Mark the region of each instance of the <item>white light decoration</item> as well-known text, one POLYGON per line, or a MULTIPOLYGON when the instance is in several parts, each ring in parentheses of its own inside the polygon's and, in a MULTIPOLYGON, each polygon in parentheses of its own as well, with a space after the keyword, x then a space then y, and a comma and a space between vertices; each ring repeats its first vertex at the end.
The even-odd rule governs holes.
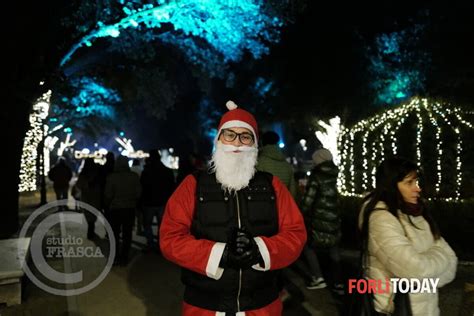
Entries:
POLYGON ((168 148, 170 149, 163 149, 159 150, 160 155, 162 163, 167 167, 171 169, 178 169, 179 167, 179 157, 177 156, 173 156, 174 149, 172 148, 168 148))
MULTIPOLYGON (((56 136, 47 136, 44 142, 44 155, 43 153, 44 161, 44 173, 46 176, 49 172, 50 168, 50 152, 54 150, 55 145, 58 141, 58 137, 56 136)), ((46 130, 47 126, 45 126, 46 130)))
POLYGON ((336 117, 330 119, 328 124, 321 120, 318 121, 318 125, 319 125, 325 130, 324 132, 316 131, 316 136, 323 146, 325 148, 329 150, 333 156, 333 160, 336 165, 340 165, 340 156, 338 148, 338 138, 341 131, 341 122, 340 117, 336 116, 336 117))
POLYGON ((74 146, 76 142, 76 140, 71 140, 71 134, 66 134, 66 138, 64 142, 61 142, 57 152, 58 157, 64 156, 63 155, 64 151, 68 148, 74 146))
POLYGON ((105 150, 105 152, 101 149, 102 150, 97 150, 93 152, 92 152, 87 148, 85 148, 81 150, 75 150, 74 153, 74 158, 80 160, 88 158, 90 158, 94 159, 94 162, 100 164, 100 165, 104 165, 106 161, 105 155, 107 154, 107 150, 105 150))
POLYGON ((30 127, 25 136, 22 153, 20 169, 20 175, 19 192, 32 191, 37 190, 37 175, 36 173, 37 169, 36 165, 38 145, 44 138, 44 122, 48 115, 49 109, 49 104, 51 95, 51 91, 49 90, 40 97, 33 106, 33 108, 29 118, 30 127))
POLYGON ((134 148, 132 144, 130 143, 132 143, 131 139, 116 137, 115 140, 121 145, 123 149, 121 154, 124 155, 123 151, 132 152, 134 152, 134 148))
POLYGON ((350 128, 342 128, 338 140, 338 146, 341 156, 340 171, 338 179, 338 190, 343 195, 360 197, 375 186, 375 172, 378 165, 388 154, 395 155, 400 153, 401 141, 397 138, 397 134, 409 117, 415 120, 413 140, 413 149, 408 149, 408 152, 412 151, 417 163, 427 174, 432 173, 436 174, 436 180, 434 184, 434 195, 430 198, 451 201, 457 201, 461 200, 462 178, 463 174, 462 169, 463 137, 468 131, 472 132, 473 124, 466 119, 467 112, 458 107, 431 101, 425 98, 413 98, 410 102, 359 122, 350 128), (445 154, 447 146, 454 146, 443 142, 443 133, 450 133, 456 137, 455 154, 455 172, 449 173, 443 172, 443 163, 449 163, 445 154), (431 136, 429 131, 434 131, 434 140, 437 144, 428 144, 423 147, 423 140, 431 136), (427 157, 435 157, 435 166, 426 164, 427 157), (442 184, 447 181, 456 184, 452 187, 442 184))
POLYGON ((431 123, 436 130, 435 137, 437 145, 436 146, 436 153, 437 155, 436 166, 437 181, 435 185, 435 190, 438 195, 439 193, 442 180, 441 166, 442 154, 443 154, 442 145, 443 143, 441 137, 441 129, 436 118, 434 116, 431 110, 428 106, 427 100, 425 98, 423 104, 423 105, 427 112, 431 123))
POLYGON ((132 159, 139 158, 145 158, 149 157, 149 154, 141 150, 135 151, 135 150, 132 144, 132 140, 124 137, 120 138, 121 137, 116 137, 115 139, 123 148, 124 149, 120 150, 121 155, 125 156, 132 159))
POLYGON ((306 145, 307 141, 304 139, 300 139, 299 143, 303 150, 303 151, 307 151, 307 149, 308 149, 306 145))

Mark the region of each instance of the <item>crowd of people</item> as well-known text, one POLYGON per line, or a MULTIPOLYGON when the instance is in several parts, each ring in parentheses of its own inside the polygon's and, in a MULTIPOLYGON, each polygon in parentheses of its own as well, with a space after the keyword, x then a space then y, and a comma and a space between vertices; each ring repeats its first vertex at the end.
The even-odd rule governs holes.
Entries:
MULTIPOLYGON (((143 249, 143 253, 159 252, 157 241, 158 237, 153 231, 153 226, 156 220, 158 228, 159 227, 166 202, 176 186, 174 172, 163 164, 158 150, 150 150, 149 155, 143 167, 138 159, 133 160, 130 167, 128 157, 122 156, 115 157, 113 152, 107 152, 105 164, 101 165, 96 163, 93 158, 86 158, 83 163, 78 173, 77 179, 72 188, 71 193, 74 199, 87 203, 103 213, 113 230, 116 242, 116 248, 115 265, 127 265, 130 259, 130 251, 134 226, 138 235, 146 236, 147 244, 143 249)), ((67 199, 69 187, 74 173, 62 157, 55 166, 50 170, 49 177, 53 184, 58 200, 67 199)), ((84 212, 87 225, 87 238, 91 240, 98 237, 95 231, 96 216, 89 212, 84 212)), ((59 210, 64 211, 68 207, 62 206, 59 210)), ((192 172, 192 168, 187 171, 192 172)))
MULTIPOLYGON (((282 315, 284 294, 302 296, 301 289, 294 285, 287 273, 289 268, 300 272, 309 291, 329 287, 335 295, 344 295, 346 291, 341 262, 340 245, 342 233, 339 197, 336 186, 338 171, 330 151, 324 148, 317 149, 312 156, 313 167, 302 192, 297 185, 293 168, 278 146, 279 135, 272 131, 259 135, 258 125, 252 114, 238 107, 230 101, 219 123, 214 152, 208 166, 200 162, 196 168, 196 156, 190 155, 177 178, 171 170, 162 164, 158 151, 151 151, 143 168, 135 161, 130 169, 127 157, 120 156, 116 159, 109 152, 105 166, 96 165, 92 159, 86 159, 75 186, 77 198, 103 211, 112 226, 117 242, 117 264, 126 265, 128 261, 133 227, 137 225, 137 232, 143 232, 147 242, 144 252, 161 252, 164 257, 182 268, 182 281, 185 286, 182 315, 215 315, 220 312, 230 315, 282 315), (330 262, 327 270, 321 268, 321 254, 325 254, 330 262), (157 219, 158 233, 153 233, 153 219, 157 219)), ((456 273, 457 259, 455 253, 441 236, 436 224, 423 201, 418 181, 420 174, 417 165, 401 157, 391 157, 382 162, 377 171, 375 189, 366 196, 361 207, 359 225, 366 276, 373 279, 402 278, 440 278, 439 287, 452 281, 456 273)), ((437 293, 409 294, 412 315, 439 315, 437 293)), ((64 197, 65 183, 69 183, 71 176, 65 169, 63 160, 49 172, 59 199, 64 197)), ((394 313, 393 293, 373 295, 373 309, 382 316, 394 313)), ((95 217, 87 216, 88 238, 94 238, 95 217)))

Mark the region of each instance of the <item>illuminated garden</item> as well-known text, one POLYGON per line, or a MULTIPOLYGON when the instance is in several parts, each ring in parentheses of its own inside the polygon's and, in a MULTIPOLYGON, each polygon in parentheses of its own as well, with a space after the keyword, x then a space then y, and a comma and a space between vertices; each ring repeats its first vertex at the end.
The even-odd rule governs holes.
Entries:
MULTIPOLYGON (((160 161, 178 180, 184 167, 191 162, 205 169, 214 150, 218 124, 229 99, 256 116, 260 135, 272 130, 279 135, 277 146, 291 166, 298 189, 295 199, 299 206, 314 167, 312 157, 316 149, 325 148, 329 150, 338 169, 337 190, 341 219, 343 249, 354 252, 358 244, 357 221, 362 199, 376 187, 375 174, 381 161, 399 155, 413 161, 419 169, 423 196, 444 237, 454 249, 460 261, 472 264, 474 256, 471 240, 474 233, 474 89, 474 19, 469 8, 435 4, 386 2, 372 6, 365 4, 328 4, 327 8, 311 0, 72 0, 13 5, 14 24, 7 26, 13 30, 7 37, 5 101, 2 117, 3 135, 6 141, 3 212, 0 222, 1 239, 16 238, 29 213, 55 199, 53 182, 48 175, 61 160, 72 170, 68 200, 74 201, 72 189, 89 157, 100 168, 105 168, 109 156, 125 157, 130 167, 137 165, 141 172, 152 155, 158 153, 160 161)), ((141 288, 144 279, 127 289, 145 302, 149 293, 141 288)), ((336 310, 332 295, 327 293, 322 309, 336 310)), ((298 304, 288 308, 288 315, 305 315, 298 304)), ((458 310, 446 295, 442 300, 446 311, 458 310)), ((147 312, 154 315, 160 309, 151 302, 147 312)), ((130 284, 136 281, 129 274, 122 273, 130 284)))

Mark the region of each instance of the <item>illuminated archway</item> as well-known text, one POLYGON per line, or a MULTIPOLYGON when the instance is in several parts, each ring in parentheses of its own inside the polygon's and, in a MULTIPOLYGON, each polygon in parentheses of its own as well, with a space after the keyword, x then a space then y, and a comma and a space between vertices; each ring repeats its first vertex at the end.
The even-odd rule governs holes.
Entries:
POLYGON ((419 167, 423 169, 426 177, 431 177, 435 185, 428 191, 431 198, 440 198, 448 200, 460 200, 461 196, 461 187, 463 180, 463 149, 464 139, 472 136, 473 126, 469 119, 464 118, 470 113, 466 113, 460 108, 449 104, 432 101, 428 99, 415 97, 408 103, 361 121, 350 128, 344 129, 339 136, 339 149, 341 156, 340 172, 338 182, 339 191, 344 195, 355 196, 361 196, 375 186, 375 173, 378 165, 386 156, 401 154, 416 161, 419 167))

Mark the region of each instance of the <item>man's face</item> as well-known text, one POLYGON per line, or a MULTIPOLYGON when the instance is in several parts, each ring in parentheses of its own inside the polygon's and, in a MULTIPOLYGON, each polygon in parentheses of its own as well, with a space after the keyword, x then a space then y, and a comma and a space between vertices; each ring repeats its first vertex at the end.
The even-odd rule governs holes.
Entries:
POLYGON ((255 142, 254 136, 249 129, 240 127, 233 127, 222 130, 219 135, 212 161, 213 168, 216 172, 216 179, 222 184, 223 188, 236 191, 246 187, 253 176, 255 172, 255 165, 257 160, 258 152, 255 142))
POLYGON ((223 144, 228 145, 232 145, 237 147, 244 146, 253 146, 255 142, 253 134, 249 129, 241 127, 232 127, 234 128, 223 129, 219 135, 219 139, 223 144))

